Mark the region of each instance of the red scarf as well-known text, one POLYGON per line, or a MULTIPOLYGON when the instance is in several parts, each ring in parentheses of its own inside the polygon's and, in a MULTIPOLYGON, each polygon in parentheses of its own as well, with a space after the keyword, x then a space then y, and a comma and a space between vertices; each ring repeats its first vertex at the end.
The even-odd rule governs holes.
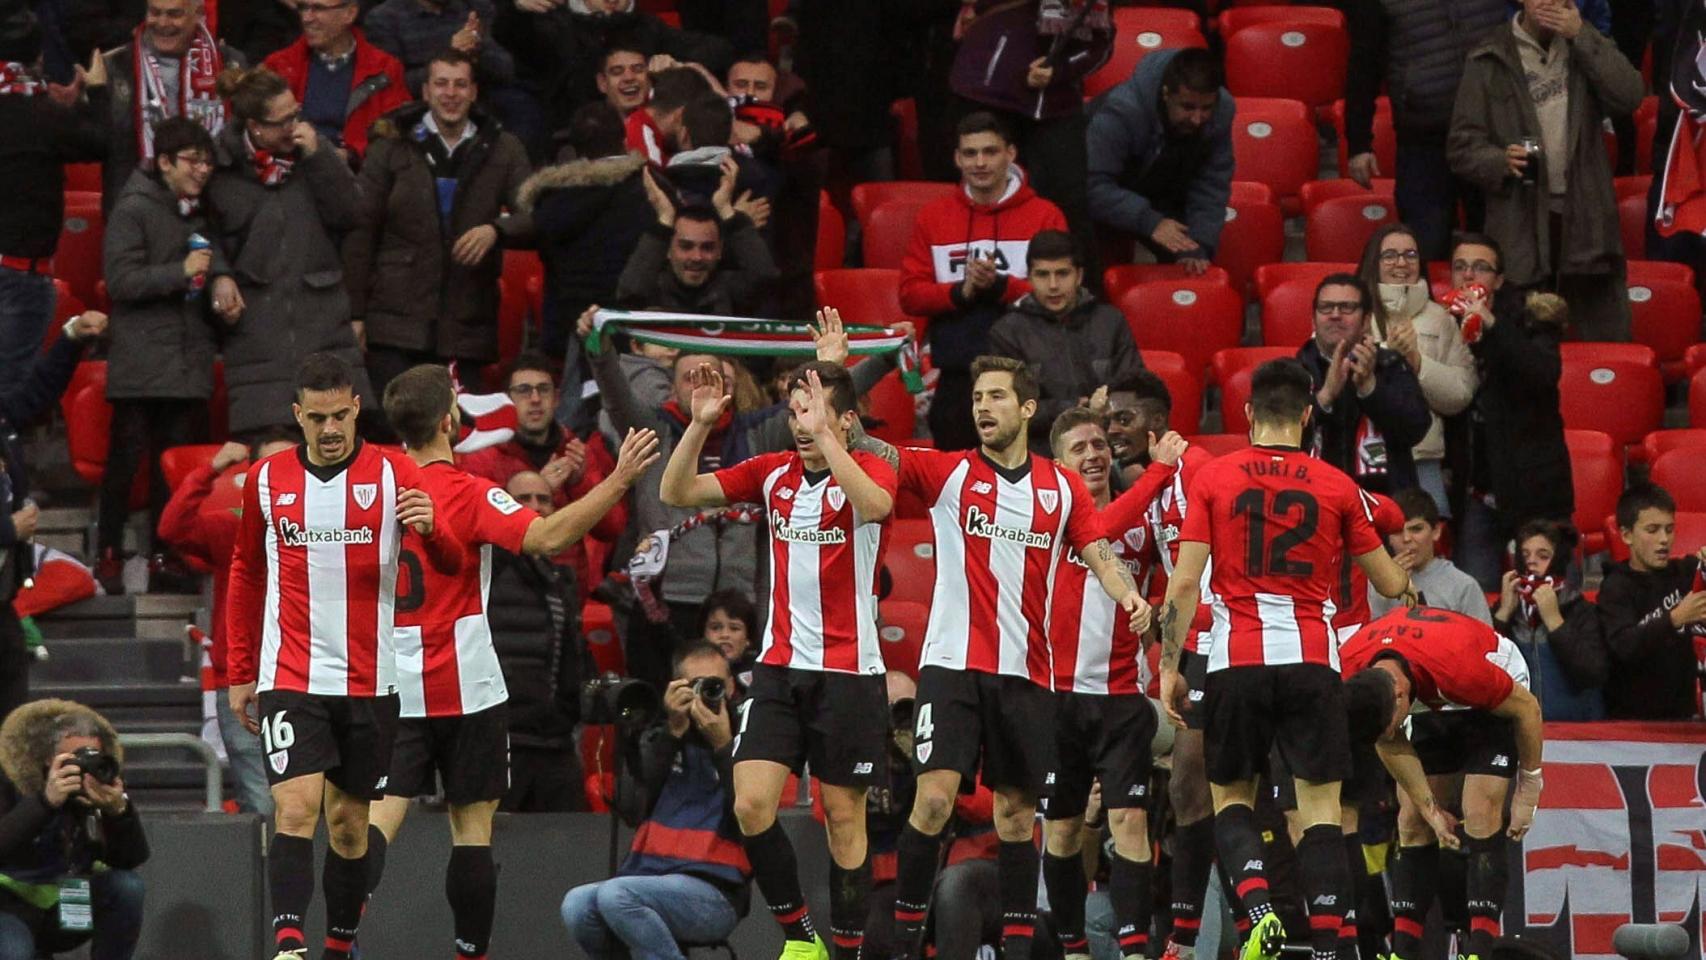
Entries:
POLYGON ((275 186, 284 182, 288 177, 296 161, 294 157, 277 155, 256 147, 245 132, 244 141, 250 155, 253 166, 259 180, 264 186, 275 186))
POLYGON ((216 136, 226 123, 227 107, 215 91, 217 77, 224 65, 217 43, 204 22, 197 22, 191 45, 179 59, 177 101, 172 111, 168 112, 165 103, 165 87, 158 71, 158 65, 143 43, 143 28, 139 26, 133 33, 132 50, 134 74, 133 117, 139 155, 144 165, 154 157, 153 125, 169 116, 183 116, 192 119, 216 136))
POLYGON ((32 71, 23 64, 15 62, 6 62, 0 65, 0 95, 10 94, 28 97, 47 93, 47 84, 33 75, 32 71))
MULTIPOLYGON (((723 436, 732 424, 733 420, 732 404, 730 409, 725 409, 711 429, 712 438, 723 436)), ((684 426, 692 423, 692 417, 683 411, 675 399, 671 399, 664 404, 662 409, 684 426)))

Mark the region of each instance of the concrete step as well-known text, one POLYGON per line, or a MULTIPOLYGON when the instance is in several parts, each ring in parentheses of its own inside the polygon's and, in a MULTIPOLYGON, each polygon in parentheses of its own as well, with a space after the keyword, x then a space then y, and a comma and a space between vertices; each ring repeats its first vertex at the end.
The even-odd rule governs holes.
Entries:
POLYGON ((200 595, 152 594, 129 594, 121 596, 98 596, 52 611, 36 621, 47 641, 66 639, 95 639, 126 636, 165 640, 182 640, 186 623, 191 622, 206 605, 200 595))
POLYGON ((184 639, 150 639, 126 637, 95 637, 91 638, 54 638, 47 641, 49 659, 36 663, 32 669, 33 683, 70 682, 96 682, 106 679, 138 680, 176 683, 181 677, 198 675, 199 657, 190 660, 184 639))
POLYGON ((160 711, 146 714, 161 719, 177 719, 185 710, 198 725, 201 712, 201 690, 192 677, 188 682, 124 681, 46 682, 32 684, 32 694, 38 697, 55 697, 72 700, 91 707, 108 716, 116 724, 119 720, 114 714, 123 711, 133 718, 144 711, 160 711))

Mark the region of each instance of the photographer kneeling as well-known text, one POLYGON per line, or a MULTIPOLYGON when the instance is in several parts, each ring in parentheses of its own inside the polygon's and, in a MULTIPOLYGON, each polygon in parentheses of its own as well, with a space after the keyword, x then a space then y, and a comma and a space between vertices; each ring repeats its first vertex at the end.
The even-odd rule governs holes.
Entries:
POLYGON ((29 960, 71 950, 92 939, 91 960, 128 960, 136 945, 142 923, 143 883, 133 870, 149 858, 149 849, 142 825, 123 788, 117 732, 91 708, 63 700, 40 700, 15 708, 0 727, 0 880, 0 960, 29 960))
POLYGON ((699 642, 687 645, 676 658, 675 677, 663 694, 665 719, 638 733, 636 747, 622 760, 615 807, 626 823, 638 826, 629 855, 612 879, 574 888, 565 896, 560 913, 571 935, 593 960, 624 956, 677 960, 683 956, 678 944, 723 941, 734 929, 748 902, 750 871, 732 809, 731 745, 735 733, 731 717, 735 688, 726 658, 714 644, 699 642))

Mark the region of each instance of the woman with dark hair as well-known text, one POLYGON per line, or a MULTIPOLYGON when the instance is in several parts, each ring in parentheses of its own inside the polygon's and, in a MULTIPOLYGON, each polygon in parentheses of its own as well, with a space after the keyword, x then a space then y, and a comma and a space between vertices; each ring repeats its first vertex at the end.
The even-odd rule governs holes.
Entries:
POLYGON ((716 646, 730 663, 731 671, 744 688, 750 682, 752 667, 756 660, 758 632, 758 612, 753 600, 740 590, 723 589, 710 593, 703 603, 696 629, 696 636, 716 646))
POLYGON ((1442 466, 1445 458, 1445 436, 1442 418, 1460 414, 1472 401, 1477 383, 1474 359, 1450 313, 1431 298, 1426 266, 1413 230, 1396 222, 1377 230, 1365 247, 1357 274, 1376 294, 1371 318, 1373 335, 1384 346, 1400 354, 1415 373, 1432 416, 1428 433, 1412 450, 1419 486, 1436 501, 1442 516, 1451 516, 1442 466))
POLYGON ((1605 719, 1606 713, 1601 688, 1608 675, 1608 653, 1596 608, 1565 578, 1566 569, 1577 539, 1573 528, 1545 519, 1525 523, 1516 533, 1517 567, 1503 575, 1500 600, 1493 617, 1495 629, 1514 640, 1526 659, 1533 681, 1532 686, 1546 721, 1592 721, 1605 719))

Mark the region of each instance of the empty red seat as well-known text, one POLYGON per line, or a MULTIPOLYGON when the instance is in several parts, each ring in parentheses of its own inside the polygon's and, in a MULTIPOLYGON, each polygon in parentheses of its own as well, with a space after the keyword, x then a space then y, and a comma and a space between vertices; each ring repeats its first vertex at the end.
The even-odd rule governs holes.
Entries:
POLYGON ((901 199, 885 202, 870 212, 869 217, 861 218, 863 266, 870 267, 899 269, 912 236, 918 212, 924 203, 901 199))
POLYGON ((1623 488, 1623 469, 1619 455, 1621 451, 1611 436, 1597 431, 1566 429, 1565 437, 1571 463, 1574 498, 1573 522, 1583 537, 1582 547, 1584 554, 1594 554, 1606 549, 1599 519, 1614 509, 1623 488))
POLYGON ((1663 429, 1652 432, 1645 436, 1640 445, 1630 449, 1631 461, 1650 463, 1669 451, 1679 449, 1690 449, 1706 453, 1706 429, 1696 428, 1681 428, 1677 429, 1663 429))
POLYGON ((1223 456, 1247 448, 1250 444, 1247 434, 1218 433, 1220 434, 1204 434, 1188 437, 1188 442, 1215 457, 1223 456))
MULTIPOLYGON (((1378 172, 1386 178, 1395 175, 1396 159, 1396 143, 1391 105, 1388 97, 1383 96, 1376 98, 1372 124, 1372 151, 1376 158, 1378 172)), ((1331 121, 1336 132, 1338 170, 1341 177, 1350 177, 1348 144, 1345 131, 1345 100, 1334 101, 1331 110, 1331 121)))
POLYGON ((1229 273, 1234 290, 1244 297, 1249 297, 1255 271, 1263 265, 1278 262, 1283 258, 1285 245, 1284 213, 1278 204, 1272 201, 1272 191, 1263 184, 1248 184, 1254 188, 1259 188, 1262 195, 1256 196, 1254 191, 1239 191, 1240 182, 1235 182, 1233 192, 1228 204, 1214 262, 1229 273))
POLYGON ((1650 479, 1670 493, 1675 500, 1679 510, 1706 511, 1706 470, 1702 470, 1702 461, 1706 459, 1706 452, 1699 449, 1681 448, 1665 452, 1652 462, 1650 479))
POLYGON ((1207 46, 1197 15, 1187 9, 1145 6, 1141 7, 1118 7, 1111 11, 1116 31, 1109 59, 1084 81, 1084 97, 1092 98, 1126 80, 1145 56, 1161 50, 1191 47, 1202 48, 1207 46))
POLYGON ((99 194, 103 191, 102 165, 96 161, 91 163, 72 163, 64 165, 64 184, 63 189, 67 192, 85 192, 99 194))
MULTIPOLYGON (((1586 355, 1565 349, 1560 380, 1561 411, 1567 428, 1597 430, 1611 435, 1620 448, 1639 442, 1647 434, 1661 425, 1663 414, 1663 382, 1655 365, 1633 362, 1629 359, 1586 355)), ((1569 344, 1565 346, 1598 347, 1602 344, 1569 344)))
POLYGON ((843 268, 815 271, 814 278, 817 304, 821 307, 834 307, 839 311, 844 322, 877 326, 887 326, 903 320, 914 322, 919 333, 923 333, 923 321, 919 318, 906 315, 901 307, 898 292, 901 276, 899 269, 869 268, 843 268))
POLYGON ((193 444, 169 448, 161 452, 159 456, 161 471, 169 487, 175 490, 191 473, 210 463, 221 448, 221 444, 193 444))
POLYGON ((1694 270, 1688 265, 1672 261, 1662 261, 1631 259, 1626 262, 1626 276, 1629 284, 1642 284, 1662 280, 1671 280, 1692 285, 1695 279, 1694 270))
POLYGON ((95 194, 91 200, 79 199, 76 203, 67 205, 54 263, 54 275, 65 281, 84 304, 104 311, 108 310, 103 290, 98 285, 102 275, 104 226, 99 195, 95 194))
POLYGON ((869 414, 876 422, 868 428, 871 435, 892 444, 906 444, 911 442, 916 428, 916 404, 914 396, 908 392, 897 371, 884 376, 866 395, 869 406, 869 414))
POLYGON ((1685 374, 1684 356, 1688 347, 1701 339, 1702 304, 1698 293, 1692 284, 1673 280, 1650 280, 1643 283, 1630 283, 1626 289, 1633 317, 1632 330, 1634 341, 1654 349, 1666 382, 1681 380, 1685 374))
POLYGON ((1115 304, 1124 314, 1140 349, 1169 350, 1184 357, 1192 374, 1200 380, 1213 352, 1240 344, 1243 327, 1243 300, 1225 283, 1199 280, 1161 281, 1139 284, 1127 290, 1115 304))
POLYGON ((885 665, 888 669, 902 672, 916 680, 929 616, 929 604, 910 601, 887 599, 879 604, 879 648, 885 665))
POLYGON ((1620 196, 1617 202, 1620 233, 1625 256, 1632 259, 1644 258, 1646 254, 1646 231, 1647 197, 1645 192, 1628 194, 1620 196))
MULTIPOLYGON (((1670 553, 1671 557, 1684 557, 1693 554, 1706 545, 1706 512, 1679 510, 1675 515, 1675 532, 1670 553)), ((1604 534, 1610 550, 1610 557, 1615 563, 1629 560, 1630 551, 1619 535, 1615 516, 1609 514, 1604 517, 1604 534)))
POLYGON ((1293 348, 1266 346, 1238 347, 1217 351, 1213 356, 1210 363, 1212 380, 1216 383, 1223 384, 1234 374, 1245 369, 1253 369, 1270 360, 1293 357, 1297 351, 1293 348))
POLYGON ((1656 352, 1650 347, 1643 344, 1588 341, 1573 341, 1560 344, 1560 354, 1565 361, 1575 360, 1584 361, 1605 360, 1657 367, 1658 361, 1656 352))
POLYGON ((937 199, 952 195, 958 188, 956 184, 934 181, 893 180, 858 183, 852 188, 850 196, 854 215, 862 225, 866 224, 870 216, 878 207, 892 203, 903 203, 920 206, 937 199))
POLYGON ((1307 217, 1321 204, 1328 200, 1343 197, 1361 197, 1367 199, 1376 199, 1389 203, 1394 203, 1395 180, 1388 178, 1376 178, 1369 187, 1364 187, 1355 181, 1347 178, 1332 178, 1323 180, 1313 180, 1306 183, 1300 188, 1300 197, 1303 213, 1307 217))
POLYGON ((1221 434, 1247 435, 1251 426, 1245 408, 1251 395, 1254 367, 1246 367, 1235 372, 1222 382, 1222 419, 1221 434))
POLYGON ((1278 23, 1287 24, 1308 23, 1343 28, 1347 25, 1344 15, 1340 10, 1326 6, 1310 5, 1268 4, 1233 6, 1220 12, 1216 24, 1218 32, 1223 36, 1229 36, 1246 27, 1260 23, 1278 23))
POLYGON ((907 98, 893 102, 889 113, 894 122, 894 144, 896 173, 901 180, 923 181, 924 173, 919 142, 919 127, 915 99, 907 98))
POLYGON ((845 264, 846 227, 845 220, 826 192, 820 192, 814 255, 814 268, 819 270, 840 268, 845 264))
POLYGON ((935 575, 934 534, 929 518, 896 518, 891 522, 890 541, 884 557, 884 563, 892 582, 890 592, 885 601, 909 601, 928 606, 934 593, 935 575))
POLYGON ((1322 108, 1343 97, 1350 39, 1343 25, 1295 21, 1255 23, 1225 35, 1225 68, 1227 89, 1236 96, 1279 97, 1301 101, 1312 108, 1322 108))
POLYGON ((1254 278, 1258 300, 1263 297, 1274 287, 1281 283, 1292 280, 1307 280, 1312 287, 1327 276, 1336 273, 1355 273, 1358 265, 1354 262, 1277 262, 1260 267, 1255 271, 1254 278))
POLYGON ((1139 284, 1153 282, 1191 281, 1216 282, 1232 287, 1231 275, 1221 267, 1211 266, 1201 275, 1193 278, 1180 264, 1120 264, 1106 268, 1103 275, 1105 299, 1114 304, 1126 291, 1139 284))
POLYGON ((1395 204, 1376 195, 1360 196, 1340 196, 1322 202, 1306 215, 1305 232, 1306 254, 1311 261, 1354 260, 1360 258, 1369 239, 1383 226, 1397 221, 1395 204))
POLYGON ((1144 366, 1161 379, 1167 386, 1171 401, 1171 429, 1184 433, 1192 433, 1198 428, 1202 412, 1201 367, 1192 364, 1183 356, 1173 351, 1144 349, 1140 351, 1144 366))
POLYGON ((1262 343, 1266 346, 1296 349, 1313 336, 1313 311, 1314 297, 1318 280, 1296 279, 1279 284, 1261 298, 1261 318, 1262 343))
POLYGON ((1283 209, 1290 215, 1300 211, 1298 196, 1302 184, 1316 177, 1319 169, 1319 145, 1314 119, 1308 107, 1298 100, 1273 99, 1250 96, 1238 98, 1233 128, 1236 179, 1262 182, 1271 188, 1283 209))

